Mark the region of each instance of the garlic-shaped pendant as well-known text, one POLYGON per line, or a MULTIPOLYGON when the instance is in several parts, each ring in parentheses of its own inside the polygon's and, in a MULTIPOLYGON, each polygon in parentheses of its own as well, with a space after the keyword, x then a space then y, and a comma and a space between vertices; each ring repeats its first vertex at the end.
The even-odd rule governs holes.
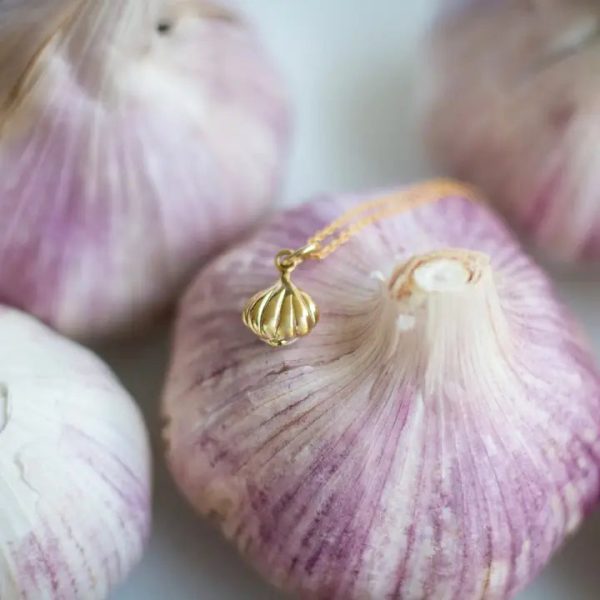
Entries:
POLYGON ((151 515, 151 481, 149 444, 141 415, 133 402, 105 366, 87 350, 59 336, 29 316, 0 306, 0 599, 5 600, 103 600, 140 559, 148 533, 151 515))
POLYGON ((224 533, 270 583, 302 597, 347 600, 470 600, 510 598, 533 578, 598 499, 600 452, 600 380, 588 350, 571 318, 555 297, 547 278, 523 253, 499 220, 484 206, 453 194, 370 226, 322 261, 308 261, 293 274, 296 285, 312 294, 321 311, 320 325, 298 343, 284 349, 271 349, 246 330, 239 316, 245 301, 272 278, 272 258, 280 247, 297 247, 363 197, 322 200, 283 213, 249 241, 219 258, 200 274, 181 305, 163 406, 170 468, 181 490, 201 513, 216 516, 224 533))
POLYGON ((249 302, 243 313, 245 325, 267 344, 278 347, 291 344, 299 338, 309 334, 316 325, 318 320, 318 310, 312 298, 306 293, 299 290, 287 277, 282 277, 281 280, 268 289, 261 292, 254 296, 249 302))
MULTIPOLYGON (((296 266, 292 263, 286 268, 282 263, 282 253, 280 252, 275 262, 281 273, 279 281, 269 288, 258 293, 249 300, 242 313, 243 321, 248 328, 263 341, 268 344, 276 347, 288 345, 309 334, 317 324, 319 316, 318 309, 310 295, 297 288, 290 279, 290 274, 296 266)), ((284 251, 285 256, 291 252, 284 251)))
POLYGON ((66 334, 82 338, 134 332, 172 301, 201 261, 248 229, 268 209, 278 185, 289 131, 287 103, 279 75, 256 36, 236 14, 205 0, 25 0, 0 3, 0 301, 32 313, 66 334))
POLYGON ((462 0, 438 20, 431 37, 431 70, 426 83, 430 98, 425 120, 426 131, 432 154, 446 172, 477 184, 516 227, 531 238, 544 253, 564 261, 585 260, 600 261, 600 154, 597 143, 600 133, 600 3, 596 0, 551 0, 543 2, 462 0), (461 98, 456 102, 448 102, 448 98, 461 98))

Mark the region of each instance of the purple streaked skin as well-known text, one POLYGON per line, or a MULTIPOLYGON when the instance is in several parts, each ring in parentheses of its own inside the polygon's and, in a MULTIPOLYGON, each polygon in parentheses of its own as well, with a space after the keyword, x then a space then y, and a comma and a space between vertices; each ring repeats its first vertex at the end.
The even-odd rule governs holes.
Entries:
POLYGON ((139 560, 149 534, 151 518, 151 485, 150 452, 147 436, 139 410, 106 367, 88 351, 61 337, 31 317, 3 306, 0 310, 0 338, 11 343, 0 344, 0 489, 0 599, 102 600, 130 571, 139 560))
POLYGON ((600 38, 597 24, 600 17, 600 6, 596 0, 556 0, 543 3, 506 0, 495 2, 481 0, 464 4, 463 11, 440 18, 431 35, 430 103, 425 121, 425 127, 432 154, 446 173, 474 183, 483 189, 515 228, 529 238, 547 255, 564 262, 583 261, 597 262, 600 257, 600 183, 597 141, 600 128, 600 38), (452 97, 461 97, 461 102, 447 102, 452 97))
POLYGON ((486 207, 461 198, 446 198, 372 226, 322 262, 306 262, 293 275, 298 286, 311 294, 322 311, 320 323, 312 334, 286 349, 272 349, 251 336, 239 318, 244 301, 274 280, 273 258, 278 249, 300 247, 307 238, 363 197, 324 198, 281 214, 247 243, 222 256, 201 272, 182 301, 164 400, 169 463, 180 489, 200 512, 217 517, 224 532, 269 582, 303 597, 337 599, 499 599, 511 597, 537 574, 597 501, 599 493, 600 380, 586 343, 565 308, 556 299, 548 279, 523 253, 502 224, 486 207), (491 258, 491 271, 457 302, 451 293, 431 294, 412 327, 396 325, 407 306, 391 298, 387 284, 394 269, 416 255, 456 247, 484 253, 491 258))
POLYGON ((0 301, 30 312, 71 336, 87 338, 132 331, 167 306, 201 262, 253 225, 268 208, 279 185, 289 133, 288 109, 281 81, 255 34, 233 15, 226 18, 194 16, 206 3, 187 0, 174 5, 162 0, 143 0, 149 12, 133 15, 130 3, 101 1, 87 7, 57 45, 41 55, 33 86, 12 111, 0 111, 0 263, 0 301), (171 29, 162 35, 156 31, 157 18, 170 18, 171 29), (116 64, 109 64, 110 53, 99 42, 122 52, 116 64), (121 28, 127 16, 132 21, 130 33, 121 28), (105 4, 105 13, 93 13, 105 4))

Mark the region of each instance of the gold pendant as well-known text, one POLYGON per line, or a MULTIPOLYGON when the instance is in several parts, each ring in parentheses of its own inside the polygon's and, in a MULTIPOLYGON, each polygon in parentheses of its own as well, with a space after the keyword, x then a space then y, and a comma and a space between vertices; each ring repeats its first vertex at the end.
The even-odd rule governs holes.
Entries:
POLYGON ((275 263, 281 274, 279 280, 273 286, 254 295, 245 306, 242 316, 244 324, 263 341, 269 345, 277 347, 291 344, 299 338, 307 335, 315 328, 319 318, 319 311, 311 297, 293 284, 290 277, 292 271, 315 250, 313 246, 307 246, 297 251, 285 250, 278 253, 275 263))

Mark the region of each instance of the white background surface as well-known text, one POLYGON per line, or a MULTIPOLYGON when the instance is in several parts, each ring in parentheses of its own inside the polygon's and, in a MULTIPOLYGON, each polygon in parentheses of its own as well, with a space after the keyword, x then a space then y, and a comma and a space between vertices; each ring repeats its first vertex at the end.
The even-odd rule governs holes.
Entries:
MULTIPOLYGON (((241 5, 263 31, 284 72, 296 110, 296 131, 288 180, 282 197, 285 203, 297 202, 321 191, 357 190, 413 180, 434 173, 424 157, 418 138, 412 82, 418 70, 417 40, 432 12, 435 0, 305 0, 294 2, 275 0, 242 0, 241 5)), ((196 518, 179 498, 162 464, 159 435, 158 404, 167 349, 165 324, 144 339, 103 349, 103 353, 143 407, 154 439, 157 464, 154 531, 146 557, 123 587, 113 594, 113 600, 273 600, 281 597, 259 581, 211 527, 196 518)), ((518 600, 596 600, 600 598, 600 515, 596 515, 529 589, 520 595, 518 600)), ((562 295, 582 318, 600 350, 600 276, 589 273, 555 274, 562 295)))

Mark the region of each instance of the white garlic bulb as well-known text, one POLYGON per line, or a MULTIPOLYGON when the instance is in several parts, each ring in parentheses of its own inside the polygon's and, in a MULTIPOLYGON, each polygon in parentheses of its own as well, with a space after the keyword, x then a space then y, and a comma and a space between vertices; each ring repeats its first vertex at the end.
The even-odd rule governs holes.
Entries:
POLYGON ((507 0, 492 2, 472 0, 441 19, 434 29, 432 40, 432 63, 426 129, 433 155, 450 174, 475 182, 484 189, 499 208, 521 232, 531 237, 545 252, 563 260, 600 260, 600 154, 597 141, 600 130, 600 3, 596 0, 551 0, 537 1, 507 0))
POLYGON ((353 599, 508 599, 535 575, 598 499, 600 452, 600 381, 585 343, 542 272, 520 250, 511 236, 486 207, 453 195, 368 227, 322 262, 306 262, 293 273, 296 286, 310 294, 320 309, 321 319, 312 333, 286 348, 270 348, 246 329, 239 315, 249 297, 273 281, 273 258, 280 248, 298 248, 318 230, 353 206, 358 198, 327 198, 281 214, 253 239, 219 258, 200 274, 181 305, 164 402, 169 464, 181 490, 198 510, 217 517, 224 532, 269 581, 304 598, 353 599))
POLYGON ((140 557, 150 527, 150 462, 148 442, 142 419, 135 405, 104 365, 88 351, 62 338, 25 314, 0 307, 0 519, 0 599, 5 600, 92 600, 105 598, 112 587, 123 579, 140 557))
POLYGON ((63 332, 81 338, 131 330, 169 303, 201 260, 235 238, 267 210, 278 184, 288 135, 288 113, 281 81, 253 32, 232 13, 204 0, 0 0, 0 265, 0 301, 33 313, 63 332))

